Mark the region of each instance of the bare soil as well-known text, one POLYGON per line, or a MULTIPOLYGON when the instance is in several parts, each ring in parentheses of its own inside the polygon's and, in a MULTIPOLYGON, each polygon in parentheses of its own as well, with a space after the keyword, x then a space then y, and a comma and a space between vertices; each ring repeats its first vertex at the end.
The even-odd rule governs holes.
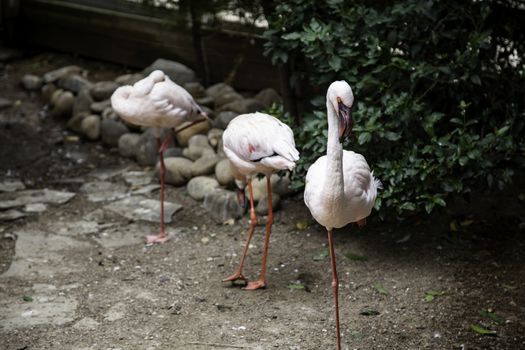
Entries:
MULTIPOLYGON (((270 248, 267 289, 251 292, 221 282, 237 265, 248 225, 247 217, 231 225, 217 225, 207 215, 206 211, 181 188, 169 187, 166 199, 185 205, 169 226, 178 229, 176 238, 165 244, 147 247, 138 243, 109 249, 95 243, 101 232, 83 236, 88 248, 63 252, 63 265, 71 270, 46 278, 0 277, 0 299, 31 304, 23 297, 34 294, 37 285, 56 285, 57 292, 77 302, 72 319, 60 325, 51 323, 5 329, 0 318, 0 349, 21 349, 335 349, 334 318, 331 289, 330 261, 326 256, 326 232, 312 220, 299 194, 285 200, 276 215, 270 248), (96 320, 94 327, 81 326, 84 319, 96 320), (295 224, 306 220, 308 228, 300 230, 295 224), (299 289, 289 286, 299 283, 305 288, 299 289)), ((504 193, 473 195, 470 202, 458 201, 449 212, 431 216, 423 216, 402 222, 381 222, 373 215, 363 229, 352 226, 336 231, 335 240, 340 283, 340 304, 344 349, 525 349, 525 228, 525 204, 518 198, 523 189, 522 182, 504 193), (473 324, 495 331, 495 335, 482 335, 471 329, 473 324), (501 316, 501 320, 488 317, 486 311, 501 316), (429 292, 434 295, 433 301, 424 300, 429 292)), ((95 142, 68 142, 65 121, 42 117, 39 112, 43 106, 38 95, 24 92, 18 83, 24 73, 41 74, 67 64, 76 64, 88 69, 92 81, 112 78, 128 71, 123 67, 55 53, 43 53, 7 63, 0 69, 0 90, 3 97, 18 101, 14 107, 0 111, 0 178, 18 177, 30 188, 50 188, 77 192, 81 184, 64 180, 81 177, 95 169, 129 168, 139 170, 139 166, 95 142)), ((16 242, 10 237, 21 230, 46 227, 59 222, 77 222, 102 206, 79 195, 65 205, 53 206, 45 212, 11 222, 0 222, 0 274, 11 265, 16 242)), ((246 264, 245 275, 255 279, 259 272, 264 230, 263 225, 257 230, 246 264)), ((124 238, 138 223, 110 214, 100 222, 111 223, 124 238)), ((158 229, 156 224, 139 223, 147 235, 158 229)))

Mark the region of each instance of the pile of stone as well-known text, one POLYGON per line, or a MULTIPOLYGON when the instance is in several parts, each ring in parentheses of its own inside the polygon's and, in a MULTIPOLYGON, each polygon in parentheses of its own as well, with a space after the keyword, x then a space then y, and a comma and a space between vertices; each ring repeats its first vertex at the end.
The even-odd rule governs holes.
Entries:
MULTIPOLYGON (((242 216, 245 211, 237 204, 234 189, 234 181, 229 164, 222 149, 222 134, 229 122, 239 114, 261 111, 281 101, 279 94, 271 88, 263 90, 252 97, 245 97, 228 84, 219 83, 206 88, 199 83, 194 72, 183 64, 163 59, 159 59, 140 73, 121 75, 113 81, 92 82, 87 77, 87 72, 79 66, 68 66, 46 73, 42 77, 26 74, 21 81, 24 88, 30 91, 40 91, 49 115, 56 118, 63 118, 68 128, 88 140, 99 140, 108 147, 118 147, 120 155, 133 159, 142 166, 154 166, 158 169, 158 147, 155 138, 149 129, 131 125, 122 120, 111 108, 110 97, 119 86, 133 84, 157 69, 164 71, 172 80, 186 89, 211 117, 212 123, 199 123, 176 134, 175 140, 165 152, 166 182, 175 186, 186 186, 190 197, 203 202, 217 223, 242 216)), ((273 197, 275 208, 278 208, 280 197, 289 193, 289 178, 275 175, 271 179, 275 190, 273 197)), ((267 213, 265 180, 256 180, 253 185, 255 201, 258 202, 257 211, 262 215, 267 213)), ((165 134, 172 132, 166 128, 165 134)))

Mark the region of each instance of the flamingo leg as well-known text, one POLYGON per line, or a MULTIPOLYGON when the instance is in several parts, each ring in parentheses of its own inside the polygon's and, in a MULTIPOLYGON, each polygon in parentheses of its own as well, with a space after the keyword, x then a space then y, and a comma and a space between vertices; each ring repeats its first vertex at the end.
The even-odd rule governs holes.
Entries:
POLYGON ((335 256, 333 242, 333 231, 328 229, 328 236, 330 255, 331 260, 332 276, 332 285, 333 295, 335 307, 336 327, 337 345, 337 350, 341 349, 340 327, 339 318, 338 293, 338 286, 339 286, 337 273, 336 266, 335 256))
POLYGON ((223 282, 229 281, 233 282, 237 280, 242 280, 246 282, 248 280, 242 275, 242 271, 246 254, 256 226, 258 222, 258 220, 255 212, 253 196, 252 185, 251 179, 248 179, 248 184, 247 182, 249 192, 250 200, 250 227, 248 231, 248 235, 247 239, 240 261, 239 265, 236 271, 230 276, 223 280, 223 282))
POLYGON ((167 234, 165 230, 164 215, 164 193, 165 167, 163 154, 166 149, 171 141, 172 135, 168 135, 161 145, 160 138, 157 138, 157 144, 159 147, 160 169, 160 181, 161 185, 160 196, 160 231, 158 235, 149 235, 146 237, 146 241, 148 244, 157 243, 164 243, 169 240, 169 236, 167 234))
POLYGON ((249 290, 253 290, 262 289, 266 287, 265 275, 267 268, 267 259, 268 249, 271 232, 273 221, 272 193, 271 185, 270 176, 267 176, 267 182, 268 204, 268 215, 266 225, 266 232, 264 246, 261 268, 261 272, 259 280, 249 282, 244 289, 249 290))

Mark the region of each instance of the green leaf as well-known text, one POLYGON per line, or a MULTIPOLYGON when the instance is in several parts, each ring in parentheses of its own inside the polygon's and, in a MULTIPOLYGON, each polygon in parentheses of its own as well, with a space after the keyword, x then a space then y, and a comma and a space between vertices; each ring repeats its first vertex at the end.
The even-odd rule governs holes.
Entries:
POLYGON ((292 283, 287 286, 288 289, 297 290, 305 290, 305 285, 298 283, 292 283))
POLYGON ((374 289, 379 293, 384 295, 388 295, 390 293, 379 283, 375 283, 373 286, 374 289))
POLYGON ((470 328, 475 332, 482 335, 488 335, 493 336, 497 335, 497 333, 496 331, 487 329, 479 325, 475 324, 471 324, 470 328))
POLYGON ((337 56, 332 56, 329 60, 328 62, 331 68, 336 72, 338 72, 341 68, 341 63, 342 63, 341 59, 337 56))
POLYGON ((426 302, 430 302, 434 300, 436 296, 441 296, 445 294, 443 291, 432 290, 428 290, 430 291, 425 292, 425 300, 426 302))
POLYGON ((479 312, 481 316, 488 318, 498 325, 500 325, 504 324, 504 318, 502 317, 501 316, 489 311, 482 310, 479 312))
POLYGON ((361 145, 362 145, 370 141, 372 137, 372 135, 368 132, 363 132, 359 135, 358 140, 358 144, 361 145))
POLYGON ((316 261, 321 261, 328 257, 329 255, 329 250, 327 249, 325 249, 317 253, 313 256, 313 260, 316 261))
POLYGON ((355 261, 368 261, 368 258, 365 256, 360 255, 349 252, 348 252, 344 255, 349 259, 355 261))
POLYGON ((388 131, 390 132, 386 132, 385 135, 384 135, 387 140, 392 141, 396 141, 400 139, 401 137, 401 135, 397 133, 388 131))
POLYGON ((34 299, 30 296, 24 295, 22 299, 23 299, 24 302, 32 302, 33 300, 34 299))
POLYGON ((281 37, 285 40, 296 40, 301 38, 301 34, 298 32, 293 32, 284 35, 281 37))

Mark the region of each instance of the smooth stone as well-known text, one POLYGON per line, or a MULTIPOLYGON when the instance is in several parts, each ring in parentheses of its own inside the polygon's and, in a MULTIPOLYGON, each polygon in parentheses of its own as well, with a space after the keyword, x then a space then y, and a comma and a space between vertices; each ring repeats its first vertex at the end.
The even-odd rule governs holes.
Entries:
POLYGON ((102 81, 94 84, 92 86, 90 90, 90 93, 94 100, 97 101, 109 100, 114 91, 119 87, 119 83, 112 81, 102 81))
POLYGON ((194 146, 192 147, 184 148, 182 151, 182 156, 194 161, 204 156, 214 156, 215 154, 214 150, 210 147, 206 147, 194 146))
POLYGON ((81 72, 83 68, 73 65, 69 66, 66 66, 49 72, 45 74, 44 73, 43 79, 44 83, 47 83, 54 82, 65 76, 73 74, 77 74, 81 72))
POLYGON ((213 220, 218 223, 223 223, 228 220, 241 218, 245 214, 245 209, 240 206, 238 202, 236 192, 220 189, 216 189, 206 194, 203 205, 210 215, 213 220))
POLYGON ((43 85, 41 89, 41 99, 45 104, 50 103, 52 97, 54 93, 57 89, 56 85, 51 83, 49 83, 44 85, 43 85))
POLYGON ((231 120, 232 120, 240 114, 232 111, 223 111, 218 114, 214 121, 214 127, 222 130, 226 129, 231 120))
POLYGON ((206 147, 211 148, 208 142, 208 140, 207 136, 202 134, 197 134, 199 135, 194 135, 188 139, 188 147, 206 147))
POLYGON ((215 104, 215 101, 213 97, 209 96, 204 96, 206 97, 196 98, 195 100, 199 106, 203 107, 214 108, 215 104))
MULTIPOLYGON (((263 196, 259 201, 256 207, 256 213, 260 215, 268 215, 268 200, 267 196, 263 196)), ((280 197, 277 193, 272 193, 272 207, 273 211, 275 211, 279 209, 280 205, 280 197)))
POLYGON ((101 134, 102 142, 107 145, 113 147, 118 146, 118 141, 120 137, 124 134, 129 132, 128 128, 121 122, 110 119, 103 119, 101 123, 101 134))
MULTIPOLYGON (((189 139, 194 135, 199 134, 206 134, 211 128, 210 122, 201 122, 176 133, 176 137, 177 141, 180 146, 184 147, 188 146, 189 139)), ((192 122, 184 122, 177 128, 179 129, 188 125, 192 122)))
POLYGON ((219 184, 217 180, 213 178, 205 176, 198 176, 193 178, 188 182, 187 187, 188 194, 194 199, 199 201, 204 199, 205 195, 209 193, 219 187, 219 184))
POLYGON ((209 175, 214 173, 215 166, 220 159, 220 158, 214 154, 209 155, 205 155, 198 159, 192 164, 191 169, 191 173, 193 177, 198 176, 209 175))
POLYGON ((218 108, 227 104, 234 101, 241 100, 243 99, 243 96, 238 93, 234 91, 229 91, 219 95, 215 98, 215 107, 218 108))
POLYGON ((190 82, 183 85, 183 88, 189 92, 195 100, 196 99, 201 98, 205 96, 205 90, 203 86, 198 82, 190 82))
POLYGON ((82 134, 86 136, 88 139, 93 140, 97 140, 100 136, 101 124, 101 120, 100 116, 96 115, 89 115, 82 120, 81 125, 81 130, 82 134))
POLYGON ((152 166, 157 163, 159 154, 158 149, 157 141, 152 133, 151 129, 149 129, 141 135, 138 142, 136 151, 135 155, 138 163, 144 166, 152 166))
MULTIPOLYGON (((113 107, 108 107, 104 109, 102 113, 102 118, 105 119, 110 119, 121 122, 126 125, 133 125, 131 124, 130 124, 126 121, 120 118, 117 114, 112 108, 113 107)), ((135 127, 136 129, 136 126, 132 126, 135 127)))
POLYGON ((133 158, 136 156, 141 135, 137 133, 125 133, 119 138, 118 143, 119 153, 124 157, 129 158, 133 158))
POLYGON ((217 155, 221 158, 225 158, 227 157, 224 151, 223 143, 223 139, 221 138, 217 146, 217 155))
MULTIPOLYGON (((281 196, 289 194, 292 192, 289 188, 290 181, 289 179, 289 175, 282 176, 282 177, 276 174, 272 174, 271 178, 272 192, 280 195, 281 196)), ((252 185, 254 200, 257 202, 262 198, 266 197, 267 193, 267 182, 266 177, 258 178, 257 177, 252 180, 252 185)))
POLYGON ((225 132, 221 129, 217 128, 211 128, 207 135, 208 142, 211 146, 215 148, 218 146, 219 142, 222 138, 223 132, 225 132))
MULTIPOLYGON (((176 186, 180 186, 186 184, 191 177, 191 171, 192 161, 185 158, 179 157, 173 157, 165 158, 164 161, 166 170, 165 177, 165 182, 176 186)), ((158 175, 160 168, 160 161, 156 166, 156 171, 158 175)))
POLYGON ((58 80, 58 87, 59 87, 67 91, 70 91, 76 94, 83 89, 88 89, 92 86, 91 82, 86 79, 80 75, 74 74, 63 77, 58 80))
POLYGON ((40 203, 33 203, 29 204, 26 204, 24 208, 24 211, 28 213, 40 213, 46 211, 48 207, 46 204, 40 203))
POLYGON ((90 113, 86 111, 85 111, 73 115, 68 121, 66 125, 69 129, 78 133, 81 133, 82 131, 81 127, 83 119, 90 115, 90 113))
POLYGON ((7 179, 0 182, 0 192, 14 192, 18 190, 22 190, 26 188, 23 182, 18 179, 12 179, 14 180, 7 179))
POLYGON ((206 95, 215 98, 220 95, 224 94, 228 92, 234 92, 235 90, 229 85, 225 83, 218 83, 211 86, 206 89, 206 95))
POLYGON ((115 82, 120 85, 132 85, 141 80, 145 77, 142 73, 134 73, 132 74, 126 74, 119 76, 115 78, 115 82))
POLYGON ((43 80, 41 77, 31 74, 26 74, 21 78, 21 83, 24 88, 25 89, 29 91, 36 91, 40 90, 43 84, 43 80))
POLYGON ((234 182, 234 177, 231 169, 230 162, 228 159, 222 159, 216 164, 215 169, 215 176, 219 183, 223 186, 229 186, 233 184, 234 182))
POLYGON ((90 105, 90 110, 95 113, 100 114, 104 112, 107 108, 111 108, 111 101, 109 100, 102 100, 104 101, 95 102, 90 105))
POLYGON ((127 171, 122 175, 126 183, 127 183, 133 187, 139 186, 143 186, 151 184, 155 175, 153 171, 127 171))
POLYGON ((75 98, 72 92, 69 91, 57 90, 54 95, 52 101, 51 101, 53 106, 51 111, 51 115, 55 117, 67 117, 71 116, 74 102, 75 98))
POLYGON ((77 114, 82 112, 86 112, 90 113, 91 111, 91 105, 93 104, 93 100, 90 94, 88 89, 83 89, 78 93, 73 105, 73 108, 72 113, 74 117, 77 114))
POLYGON ((74 197, 75 193, 51 190, 47 189, 27 190, 14 192, 0 193, 0 209, 6 209, 16 207, 24 206, 28 204, 39 203, 64 204, 74 197))
POLYGON ((196 82, 196 77, 195 72, 186 66, 178 62, 165 59, 159 58, 148 67, 144 69, 143 73, 147 75, 156 70, 160 70, 170 77, 171 80, 180 85, 183 85, 190 82, 196 82))
POLYGON ((164 158, 173 157, 182 157, 183 155, 183 149, 178 147, 168 147, 164 152, 164 158))
POLYGON ((254 98, 260 102, 265 108, 270 108, 273 104, 277 104, 278 105, 282 104, 282 99, 278 92, 274 89, 272 88, 268 88, 259 92, 254 98))
POLYGON ((265 109, 265 107, 262 103, 257 100, 252 98, 236 100, 235 101, 228 103, 224 105, 218 109, 219 112, 224 111, 229 111, 236 112, 239 114, 254 113, 258 111, 261 111, 265 109))
MULTIPOLYGON (((116 213, 132 221, 140 220, 158 223, 160 220, 160 201, 157 199, 148 199, 138 196, 134 196, 132 197, 128 197, 109 204, 104 207, 106 209, 116 213)), ((169 224, 172 220, 172 215, 183 208, 181 204, 164 201, 164 222, 169 224)))

